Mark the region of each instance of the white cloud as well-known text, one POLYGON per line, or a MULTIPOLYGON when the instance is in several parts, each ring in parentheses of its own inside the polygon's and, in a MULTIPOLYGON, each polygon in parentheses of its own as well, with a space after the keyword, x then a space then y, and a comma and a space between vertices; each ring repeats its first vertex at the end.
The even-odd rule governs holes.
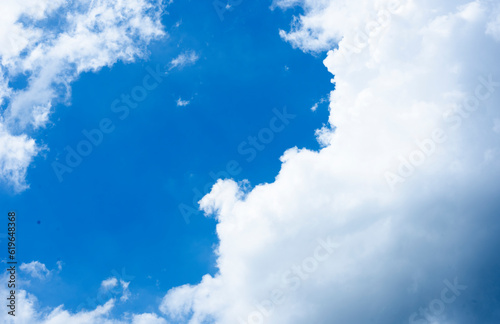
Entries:
POLYGON ((177 106, 180 107, 184 107, 190 104, 190 101, 188 100, 182 100, 180 97, 176 102, 177 106))
POLYGON ((180 54, 180 55, 170 61, 170 70, 177 68, 181 69, 186 66, 194 64, 199 58, 199 56, 193 51, 187 51, 180 54))
POLYGON ((179 28, 180 27, 182 23, 182 19, 178 21, 174 24, 173 28, 174 27, 175 28, 179 28))
POLYGON ((113 277, 107 279, 102 281, 101 284, 101 289, 105 291, 109 290, 117 286, 118 282, 117 278, 113 277))
POLYGON ((47 103, 49 104, 34 106, 33 109, 32 113, 33 117, 33 125, 35 128, 44 127, 48 121, 49 119, 49 115, 51 111, 51 103, 47 103))
POLYGON ((331 143, 333 139, 334 133, 330 127, 323 125, 323 127, 319 129, 316 130, 315 133, 318 143, 323 147, 327 147, 331 143))
POLYGON ((129 287, 130 282, 127 282, 121 279, 119 280, 115 277, 111 277, 101 282, 100 290, 103 295, 108 295, 106 294, 112 293, 116 296, 120 295, 120 301, 125 302, 130 298, 131 294, 129 287))
POLYGON ((324 103, 328 101, 326 100, 328 99, 322 98, 311 107, 311 111, 315 112, 319 106, 319 105, 324 103))
POLYGON ((23 263, 19 266, 20 270, 26 272, 31 276, 35 278, 41 279, 45 279, 46 278, 50 275, 51 271, 48 270, 45 264, 41 263, 38 261, 33 261, 29 263, 23 263))
POLYGON ((155 314, 145 313, 147 314, 134 315, 133 319, 132 324, 167 324, 166 320, 162 318, 159 317, 155 314))
POLYGON ((56 262, 57 266, 59 272, 62 271, 62 267, 63 263, 62 261, 58 261, 56 262))
POLYGON ((500 321, 497 297, 500 292, 498 254, 499 239, 497 234, 499 206, 496 198, 500 189, 500 143, 493 129, 494 120, 500 118, 500 66, 497 61, 500 48, 495 32, 500 4, 492 1, 402 1, 399 6, 393 1, 301 0, 275 2, 280 7, 301 4, 306 13, 296 19, 290 32, 281 32, 284 39, 305 51, 329 50, 324 64, 334 76, 336 89, 330 96, 330 124, 317 133, 327 147, 318 152, 294 148, 284 153, 280 172, 273 183, 258 185, 248 193, 231 180, 219 181, 200 203, 206 213, 215 213, 220 244, 216 250, 218 274, 204 276, 199 284, 173 288, 165 297, 159 310, 174 321, 193 324, 206 322, 295 324, 310 323, 409 323, 412 315, 423 323, 492 323, 500 321), (329 237, 340 247, 312 272, 304 266, 304 260, 311 257, 318 239, 329 237), (466 290, 455 296, 457 301, 444 304, 444 310, 427 310, 443 290, 444 282, 455 282, 466 290), (402 180, 392 190, 386 179, 387 172, 399 173, 402 180), (477 300, 484 308, 473 307, 472 300, 477 300))
POLYGON ((166 34, 162 31, 160 1, 156 5, 146 0, 123 1, 117 0, 106 1, 96 0, 90 4, 86 1, 77 1, 69 3, 65 1, 4 0, 0 4, 0 11, 4 14, 0 26, 0 107, 2 112, 0 120, 0 180, 11 185, 18 191, 26 189, 25 178, 27 168, 40 149, 24 133, 31 128, 43 128, 48 122, 55 103, 69 102, 70 94, 70 84, 83 72, 96 71, 105 66, 110 66, 119 60, 129 62, 146 54, 145 48, 150 41, 166 34), (26 78, 28 85, 23 88, 9 88, 9 80, 20 77, 26 78), (58 21, 52 27, 38 27, 41 20, 50 18, 58 21), (6 142, 14 140, 14 144, 6 142))
POLYGON ((128 300, 130 298, 131 294, 130 289, 129 291, 129 286, 130 282, 126 282, 120 279, 120 284, 122 288, 122 296, 120 297, 120 301, 124 302, 128 300))
MULTIPOLYGON (((34 296, 27 293, 23 290, 17 291, 16 302, 17 306, 16 313, 16 324, 64 324, 68 323, 81 324, 93 324, 97 323, 108 324, 121 324, 126 322, 109 319, 110 313, 115 304, 113 300, 108 301, 106 304, 96 307, 96 309, 91 311, 84 311, 74 314, 72 314, 60 306, 46 313, 41 312, 37 312, 36 307, 38 305, 38 301, 34 296)), ((10 324, 11 317, 4 312, 0 316, 0 318, 10 324)), ((5 296, 7 294, 1 294, 5 296)))
MULTIPOLYGON (((197 288, 190 285, 183 285, 185 286, 178 287, 171 290, 168 293, 164 298, 162 303, 160 307, 161 312, 168 315, 174 320, 181 320, 184 316, 190 312, 193 307, 194 301, 192 297, 194 295, 196 295, 197 288)), ((210 280, 213 278, 205 276, 204 279, 210 280)))
MULTIPOLYGON (((92 310, 85 310, 73 313, 65 309, 63 305, 51 309, 43 306, 39 300, 33 295, 28 293, 22 289, 17 289, 16 294, 16 309, 15 324, 65 324, 69 323, 74 324, 153 324, 169 324, 166 320, 154 313, 134 314, 126 313, 118 318, 114 317, 111 313, 116 304, 116 299, 110 299, 105 303, 92 310)), ((3 323, 12 323, 12 316, 7 314, 7 312, 0 312, 0 321, 3 323)), ((0 298, 6 300, 11 291, 5 285, 0 288, 0 298)), ((1 279, 8 282, 7 276, 3 275, 1 279)), ((107 288, 112 282, 104 283, 107 288)), ((114 284, 118 285, 118 281, 114 284)))
POLYGON ((27 169, 34 157, 37 155, 41 148, 36 146, 36 144, 34 140, 26 135, 13 135, 5 128, 0 118, 0 181, 4 183, 8 183, 18 192, 23 190, 28 187, 25 180, 27 169))

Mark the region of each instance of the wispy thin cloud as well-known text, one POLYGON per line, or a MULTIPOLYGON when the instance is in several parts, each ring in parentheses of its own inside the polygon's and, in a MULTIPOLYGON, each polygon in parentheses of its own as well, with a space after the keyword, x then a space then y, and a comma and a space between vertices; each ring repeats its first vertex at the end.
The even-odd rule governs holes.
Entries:
POLYGON ((90 1, 77 0, 64 14, 60 14, 67 2, 62 0, 44 1, 0 1, 0 10, 3 14, 0 34, 0 183, 9 184, 17 193, 27 189, 26 174, 28 167, 42 149, 29 134, 29 129, 43 129, 50 121, 50 117, 56 104, 62 102, 70 102, 72 84, 82 72, 95 72, 106 66, 111 66, 118 61, 131 62, 144 56, 146 46, 154 39, 158 39, 166 35, 161 24, 162 6, 154 6, 147 0, 127 1, 90 1), (21 75, 28 78, 27 84, 19 89, 12 88, 11 81, 21 75), (41 21, 50 20, 57 22, 48 26, 40 27, 41 21))
POLYGON ((127 282, 121 279, 119 281, 116 277, 112 277, 102 281, 100 289, 102 293, 114 292, 115 293, 121 294, 120 299, 120 301, 124 302, 128 300, 131 294, 129 288, 129 286, 130 282, 127 282))
POLYGON ((177 106, 180 107, 184 107, 190 104, 190 101, 188 100, 181 100, 183 99, 179 97, 177 101, 176 102, 177 106))
POLYGON ((46 265, 38 261, 33 261, 29 263, 22 263, 19 268, 22 271, 28 273, 31 277, 41 279, 45 279, 49 276, 51 272, 47 269, 46 265))
POLYGON ((324 103, 328 100, 326 98, 322 98, 311 107, 311 111, 315 112, 319 106, 319 105, 324 103))
POLYGON ((170 65, 169 70, 171 70, 175 68, 183 69, 185 66, 192 65, 199 59, 199 57, 196 52, 192 51, 187 51, 182 53, 171 61, 169 64, 170 65))

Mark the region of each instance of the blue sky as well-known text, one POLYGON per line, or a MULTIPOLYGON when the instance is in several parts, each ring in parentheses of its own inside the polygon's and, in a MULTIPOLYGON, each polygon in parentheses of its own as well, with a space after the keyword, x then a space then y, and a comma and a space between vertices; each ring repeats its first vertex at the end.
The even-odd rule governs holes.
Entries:
POLYGON ((26 262, 38 260, 53 269, 60 260, 65 267, 54 282, 33 284, 32 289, 45 306, 55 307, 62 304, 73 311, 85 300, 96 296, 101 281, 124 269, 133 279, 131 286, 141 297, 133 302, 132 311, 150 311, 168 289, 186 283, 196 283, 204 273, 215 273, 213 248, 217 241, 214 221, 204 217, 202 212, 189 216, 189 225, 179 210, 180 203, 198 209, 193 203, 196 188, 205 194, 215 182, 209 174, 225 171, 228 161, 238 161, 241 170, 234 180, 248 179, 252 184, 272 182, 280 166, 279 158, 284 150, 294 146, 319 149, 313 130, 322 126, 328 115, 328 105, 323 103, 314 113, 309 109, 332 90, 331 77, 322 64, 323 54, 312 56, 292 47, 280 38, 278 31, 289 24, 293 11, 269 10, 269 4, 244 1, 232 11, 225 12, 223 22, 210 2, 177 2, 168 7, 169 14, 161 17, 170 37, 156 41, 149 46, 149 54, 146 59, 128 64, 119 63, 95 73, 83 73, 72 85, 70 105, 59 104, 51 116, 52 124, 33 135, 50 148, 35 159, 28 171, 27 179, 31 189, 14 196, 7 187, 2 190, 3 201, 20 215, 19 228, 20 257, 26 262), (148 67, 166 66, 178 55, 192 51, 200 58, 194 64, 170 71, 159 85, 123 120, 111 108, 112 102, 141 83, 148 67), (51 164, 59 159, 64 163, 66 145, 75 148, 85 138, 81 131, 98 128, 103 117, 111 119, 115 128, 72 173, 64 173, 60 183, 51 164), (250 162, 238 152, 238 146, 250 136, 257 136, 261 129, 268 127, 275 109, 284 110, 297 116, 250 162), (179 97, 190 102, 187 106, 177 107, 179 97))
MULTIPOLYGON (((228 1, 6 0, 0 4, 4 16, 0 23, 0 204, 3 213, 17 212, 18 277, 16 322, 3 308, 0 321, 19 324, 189 324, 420 323, 499 323, 500 291, 498 254, 500 151, 500 64, 500 4, 491 1, 321 0, 228 1)), ((0 244, 6 244, 6 227, 0 227, 0 244)), ((11 292, 1 283, 0 296, 5 299, 11 292)))

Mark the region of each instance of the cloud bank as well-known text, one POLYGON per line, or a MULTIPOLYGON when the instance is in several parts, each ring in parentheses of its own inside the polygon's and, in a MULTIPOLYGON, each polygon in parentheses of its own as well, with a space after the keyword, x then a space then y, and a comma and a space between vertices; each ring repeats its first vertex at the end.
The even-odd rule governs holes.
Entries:
POLYGON ((131 1, 110 0, 80 1, 43 1, 25 0, 21 1, 7 0, 0 3, 0 10, 4 17, 0 24, 0 181, 9 185, 18 192, 28 188, 25 180, 27 169, 33 159, 44 147, 36 143, 31 134, 48 124, 54 104, 69 102, 71 93, 70 85, 82 72, 95 72, 105 66, 110 66, 118 61, 131 62, 136 58, 146 55, 146 45, 152 40, 165 35, 160 21, 162 1, 135 0, 131 1), (14 87, 13 82, 25 80, 26 86, 14 87))
POLYGON ((289 31, 280 31, 283 39, 306 52, 328 51, 324 64, 333 75, 336 88, 330 95, 330 124, 317 132, 318 138, 326 147, 320 151, 292 148, 282 155, 282 167, 274 182, 256 186, 249 193, 232 180, 219 181, 201 201, 202 210, 216 218, 220 244, 216 250, 218 274, 204 276, 199 284, 174 288, 165 296, 160 310, 175 323, 268 323, 281 324, 328 323, 497 323, 500 319, 498 297, 500 293, 498 250, 499 205, 497 201, 500 145, 496 121, 500 114, 500 77, 499 52, 500 3, 492 1, 409 1, 285 0, 274 2, 275 7, 303 6, 304 14, 295 18, 289 31))

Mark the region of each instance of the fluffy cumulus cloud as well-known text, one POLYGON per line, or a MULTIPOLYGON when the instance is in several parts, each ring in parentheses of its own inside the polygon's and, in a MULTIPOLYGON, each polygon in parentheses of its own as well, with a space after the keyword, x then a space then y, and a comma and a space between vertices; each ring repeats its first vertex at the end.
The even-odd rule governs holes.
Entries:
POLYGON ((157 316, 156 314, 146 313, 145 314, 135 315, 134 316, 132 322, 132 324, 167 324, 166 320, 157 316))
MULTIPOLYGON (((87 300, 87 304, 81 304, 86 307, 79 307, 79 310, 75 312, 65 309, 64 304, 54 308, 45 307, 42 302, 35 296, 26 290, 18 288, 15 293, 15 317, 5 312, 0 313, 0 322, 12 324, 105 324, 168 324, 167 320, 158 314, 152 313, 137 313, 128 312, 117 316, 113 313, 114 307, 120 304, 124 305, 129 300, 131 293, 129 287, 130 283, 120 278, 111 277, 103 280, 97 293, 97 299, 87 300)), ((24 282, 24 275, 42 280, 50 280, 52 276, 62 270, 62 262, 57 261, 57 269, 49 270, 46 265, 38 261, 33 261, 29 263, 23 263, 18 267, 22 276, 18 278, 18 282, 24 282)), ((7 300, 12 296, 9 289, 5 285, 0 288, 0 298, 7 300)), ((6 282, 9 280, 9 273, 1 275, 0 279, 6 282)))
MULTIPOLYGON (((24 290, 16 290, 16 303, 15 318, 3 311, 0 315, 0 320, 2 323, 23 324, 121 324, 169 324, 166 320, 160 316, 153 313, 133 314, 127 313, 122 316, 117 317, 112 314, 112 312, 117 303, 116 299, 111 299, 104 303, 90 310, 84 310, 74 313, 65 309, 63 305, 52 309, 43 307, 43 304, 33 295, 24 290)), ((5 300, 10 296, 9 291, 3 287, 0 291, 0 297, 5 300)), ((6 276, 2 276, 2 280, 8 280, 6 276)))
POLYGON ((199 284, 173 288, 164 298, 160 310, 176 323, 268 323, 281 324, 328 323, 496 323, 500 321, 498 297, 500 293, 498 250, 499 211, 500 139, 497 131, 500 114, 500 37, 500 2, 489 0, 359 0, 284 0, 273 3, 275 7, 303 6, 304 13, 294 19, 290 30, 281 31, 282 38, 294 46, 308 52, 328 52, 324 64, 332 74, 336 90, 331 93, 329 125, 316 132, 325 147, 318 152, 294 147, 283 154, 281 170, 273 183, 255 186, 250 192, 232 180, 219 181, 201 201, 201 207, 218 220, 217 274, 204 276, 199 284))
POLYGON ((119 60, 126 62, 130 62, 146 53, 146 45, 152 40, 165 35, 160 21, 162 1, 137 0, 129 1, 112 0, 76 1, 61 1, 8 0, 0 2, 0 11, 4 14, 0 26, 0 181, 10 184, 17 192, 27 188, 25 180, 27 167, 42 148, 31 137, 33 132, 47 125, 55 103, 68 103, 70 96, 70 84, 83 72, 96 71, 105 66, 110 66, 119 60), (19 88, 9 86, 10 81, 26 80, 26 86, 19 88))
POLYGON ((39 152, 40 148, 36 144, 34 139, 30 138, 26 135, 12 135, 2 123, 0 118, 0 182, 9 183, 15 190, 20 191, 26 188, 25 180, 27 169, 33 158, 39 152))

